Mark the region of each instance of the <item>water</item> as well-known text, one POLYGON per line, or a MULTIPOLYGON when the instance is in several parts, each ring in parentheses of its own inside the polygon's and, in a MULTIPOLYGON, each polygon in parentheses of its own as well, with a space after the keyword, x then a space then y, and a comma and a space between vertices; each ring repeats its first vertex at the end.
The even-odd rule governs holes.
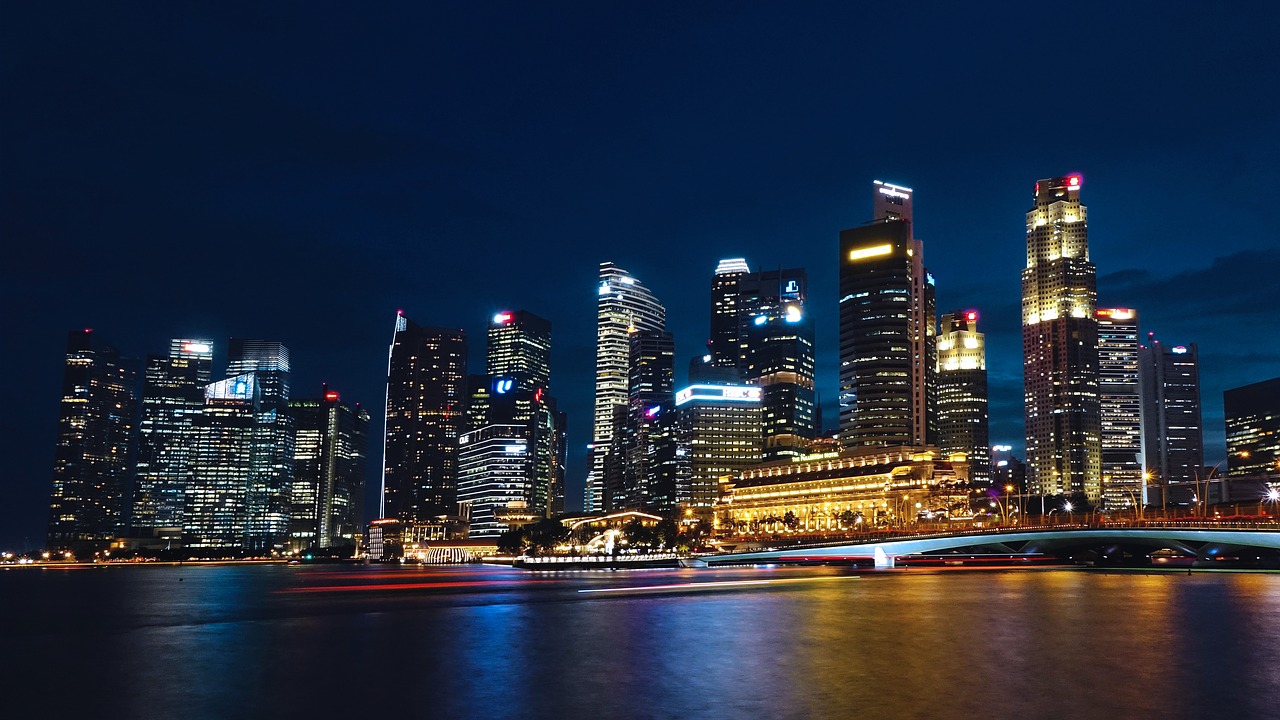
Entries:
POLYGON ((605 571, 538 574, 495 567, 224 566, 0 569, 0 611, 2 615, 0 717, 207 718, 293 717, 586 718, 1280 718, 1280 574, 1102 572, 1069 570, 860 572, 838 568, 605 571), (668 587, 692 582, 722 583, 692 588, 668 587))

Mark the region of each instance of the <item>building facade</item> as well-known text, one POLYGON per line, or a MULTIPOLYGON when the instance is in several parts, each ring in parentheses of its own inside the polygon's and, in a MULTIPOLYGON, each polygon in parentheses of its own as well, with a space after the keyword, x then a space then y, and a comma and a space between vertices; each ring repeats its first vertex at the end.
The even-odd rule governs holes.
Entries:
POLYGON ((1204 461, 1197 344, 1170 346, 1157 340, 1149 332, 1147 344, 1140 347, 1140 380, 1142 395, 1143 448, 1146 472, 1150 474, 1152 480, 1163 484, 1202 481, 1204 461))
POLYGON ((840 436, 845 448, 937 444, 933 419, 936 387, 935 302, 934 284, 923 263, 923 245, 912 233, 912 189, 875 181, 873 222, 840 232, 840 399, 840 436))
POLYGON ((755 386, 735 384, 717 385, 690 385, 675 394, 675 408, 680 435, 679 444, 684 447, 688 471, 675 473, 686 483, 677 489, 677 503, 700 513, 710 513, 720 494, 720 481, 760 462, 763 442, 761 427, 761 389, 755 386))
POLYGON ((420 326, 410 321, 402 312, 397 314, 388 363, 381 516, 400 519, 405 522, 426 521, 456 512, 458 471, 458 439, 466 424, 467 341, 463 330, 420 326))
POLYGON ((183 522, 184 545, 204 549, 215 555, 238 553, 250 545, 247 529, 249 524, 248 496, 257 465, 256 430, 262 406, 260 388, 255 373, 246 373, 209 384, 204 391, 204 407, 195 422, 195 441, 191 459, 192 475, 185 490, 183 522))
POLYGON ((323 386, 319 397, 290 400, 289 407, 295 427, 294 474, 290 492, 290 545, 295 550, 342 548, 355 548, 363 526, 363 500, 367 463, 369 414, 362 406, 343 402, 339 393, 323 386))
POLYGON ((1026 214, 1027 257, 1022 276, 1022 316, 1026 437, 1030 492, 1051 495, 1082 492, 1093 501, 1101 497, 1101 435, 1098 387, 1098 354, 1096 310, 1096 267, 1089 261, 1087 209, 1080 201, 1081 175, 1043 179, 1035 184, 1032 207, 1026 214))
POLYGON ((1224 391, 1224 398, 1228 474, 1235 475, 1265 474, 1280 472, 1280 377, 1224 391))
POLYGON ((288 546, 289 526, 289 492, 293 479, 293 453, 294 430, 288 409, 291 369, 288 349, 280 342, 237 338, 228 340, 227 378, 253 374, 258 391, 250 474, 247 479, 245 545, 249 551, 265 552, 284 549, 288 546))
POLYGON ((653 294, 637 279, 611 262, 605 262, 600 265, 597 301, 597 322, 596 384, 591 452, 591 466, 584 492, 584 511, 600 513, 606 504, 605 493, 606 461, 615 452, 614 443, 615 416, 618 407, 626 407, 629 401, 630 363, 630 333, 634 331, 661 331, 665 329, 665 309, 653 294))
POLYGON ((1144 471, 1141 400, 1139 376, 1139 336, 1137 311, 1129 308, 1098 308, 1095 313, 1098 329, 1100 423, 1101 432, 1102 496, 1107 507, 1132 507, 1151 501, 1146 499, 1144 471))
POLYGON ((104 343, 89 329, 68 334, 50 503, 47 543, 48 548, 87 549, 105 544, 125 531, 125 495, 129 485, 132 465, 131 446, 136 399, 136 370, 112 347, 104 343))
POLYGON ((195 426, 204 406, 204 388, 211 382, 213 341, 201 339, 173 339, 168 354, 148 356, 145 370, 138 431, 139 441, 130 525, 133 533, 146 533, 161 528, 182 528, 186 486, 192 471, 191 454, 195 444, 195 426))
POLYGON ((988 387, 985 353, 985 336, 977 330, 978 312, 972 310, 943 315, 940 320, 938 337, 937 410, 938 443, 944 459, 958 453, 965 454, 969 464, 968 478, 975 485, 989 485, 990 473, 988 387))

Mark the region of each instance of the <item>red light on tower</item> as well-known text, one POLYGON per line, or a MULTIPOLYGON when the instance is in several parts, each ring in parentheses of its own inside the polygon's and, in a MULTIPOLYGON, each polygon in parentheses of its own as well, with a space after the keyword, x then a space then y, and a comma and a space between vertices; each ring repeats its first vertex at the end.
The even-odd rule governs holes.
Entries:
POLYGON ((513 317, 512 313, 508 312, 501 312, 494 315, 493 320, 493 324, 508 324, 512 321, 513 317))
POLYGON ((327 401, 338 401, 340 396, 338 392, 327 391, 324 396, 327 401))

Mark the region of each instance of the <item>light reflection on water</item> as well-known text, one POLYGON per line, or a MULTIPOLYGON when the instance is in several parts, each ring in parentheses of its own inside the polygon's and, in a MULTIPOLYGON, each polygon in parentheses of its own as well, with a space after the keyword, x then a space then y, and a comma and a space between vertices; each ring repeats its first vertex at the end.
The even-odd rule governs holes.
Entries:
POLYGON ((0 607, 6 620, 1 677, 21 679, 25 692, 10 697, 55 717, 274 717, 401 714, 411 717, 659 718, 850 717, 925 718, 1026 717, 1276 718, 1280 707, 1280 574, 1080 572, 1068 570, 857 573, 835 567, 530 574, 503 568, 186 566, 93 569, 79 572, 22 569, 0 572, 0 607), (633 588, 693 582, 815 578, 787 584, 652 591, 633 588), (627 592, 583 594, 578 590, 626 587, 627 592))

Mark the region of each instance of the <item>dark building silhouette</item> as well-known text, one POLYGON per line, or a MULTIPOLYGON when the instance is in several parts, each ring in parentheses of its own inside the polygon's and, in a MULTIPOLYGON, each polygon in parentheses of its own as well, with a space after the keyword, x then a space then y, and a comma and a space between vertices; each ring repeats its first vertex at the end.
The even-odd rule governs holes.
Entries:
POLYGON ((1280 473, 1280 377, 1224 391, 1224 398, 1228 472, 1232 475, 1268 474, 1280 473))
POLYGON ((382 516, 407 521, 423 521, 456 512, 458 468, 458 440, 466 422, 467 341, 463 330, 419 326, 398 312, 388 364, 383 476, 382 516))
POLYGON ((136 402, 136 370, 112 347, 104 343, 89 329, 68 333, 51 496, 47 543, 50 549, 68 548, 77 551, 103 546, 125 531, 125 494, 129 486, 132 461, 130 454, 136 402))
POLYGON ((1147 344, 1140 348, 1140 381, 1142 388, 1142 421, 1146 470, 1154 481, 1167 484, 1205 480, 1198 358, 1198 350, 1195 343, 1185 346, 1169 346, 1157 340, 1149 332, 1147 344))

